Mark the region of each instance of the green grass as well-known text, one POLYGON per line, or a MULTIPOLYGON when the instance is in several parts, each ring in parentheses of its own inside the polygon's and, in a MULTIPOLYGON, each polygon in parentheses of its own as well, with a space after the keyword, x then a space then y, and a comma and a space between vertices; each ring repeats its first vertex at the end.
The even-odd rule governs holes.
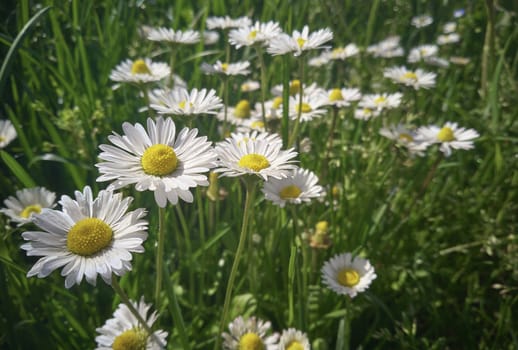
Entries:
MULTIPOLYGON (((291 326, 307 332, 315 350, 342 348, 347 332, 344 317, 352 316, 350 327, 351 349, 513 349, 518 347, 517 319, 518 283, 518 146, 518 47, 517 5, 510 1, 495 8, 490 0, 469 3, 465 16, 457 20, 462 42, 444 51, 444 56, 467 57, 470 63, 442 68, 422 66, 438 73, 436 88, 405 94, 403 106, 382 118, 366 122, 354 119, 352 107, 339 115, 328 165, 325 158, 332 112, 311 124, 301 123, 301 136, 311 138, 311 151, 298 154, 300 165, 315 172, 328 190, 326 201, 280 210, 257 192, 248 230, 257 237, 246 242, 234 289, 229 319, 242 315, 269 320, 277 333, 291 326), (410 158, 377 133, 383 123, 402 121, 421 126, 454 121, 481 133, 472 151, 454 151, 451 157, 440 159, 437 148, 428 149, 426 156, 410 158), (371 260, 378 276, 366 292, 349 301, 322 286, 319 269, 333 254, 352 251, 371 260), (327 249, 313 250, 305 238, 321 219, 329 222, 332 245, 327 249), (295 304, 293 323, 288 325, 290 290, 295 304), (295 236, 296 247, 290 261, 291 237, 295 236), (333 185, 340 190, 331 195, 333 185)), ((355 43, 364 47, 392 35, 401 35, 404 49, 434 41, 444 23, 453 20, 453 10, 466 4, 454 1, 263 1, 259 7, 255 1, 70 1, 64 2, 20 0, 0 9, 0 57, 11 66, 0 74, 0 118, 12 120, 19 137, 1 151, 0 198, 5 199, 24 187, 44 186, 61 196, 90 185, 96 193, 108 184, 96 182, 99 147, 113 131, 121 134, 123 121, 145 123, 146 114, 137 112, 143 103, 134 86, 121 86, 114 91, 109 76, 112 69, 127 57, 151 57, 168 63, 168 51, 139 37, 138 30, 142 25, 200 29, 208 16, 249 16, 260 21, 276 20, 286 32, 309 24, 312 30, 329 26, 334 33, 333 46, 355 43), (419 32, 409 24, 412 16, 429 12, 435 23, 419 32), (32 17, 35 21, 19 42, 15 40, 32 17), (33 17, 46 6, 52 6, 37 18, 33 17)), ((218 330, 229 275, 241 227, 245 190, 236 178, 220 178, 219 183, 229 194, 219 202, 208 201, 205 188, 196 188, 194 203, 166 207, 165 274, 157 327, 168 331, 168 349, 183 349, 179 317, 173 305, 177 300, 191 349, 212 349, 218 330)), ((112 314, 120 300, 100 278, 96 287, 84 282, 67 290, 58 271, 43 279, 25 276, 36 260, 20 249, 27 226, 16 227, 2 214, 0 237, 0 349, 94 349, 96 332, 112 314)), ((364 55, 318 68, 306 67, 306 80, 327 88, 357 86, 364 92, 397 91, 401 88, 383 78, 383 68, 405 63, 404 58, 378 59, 364 55)), ((136 197, 132 208, 147 207, 150 224, 145 254, 134 254, 133 269, 121 279, 121 286, 132 299, 153 302, 156 270, 154 246, 158 231, 158 210, 151 194, 128 188, 123 193, 136 197)), ((200 63, 224 59, 223 38, 217 46, 184 46, 177 52, 176 71, 191 87, 220 89, 220 81, 201 72, 200 63)), ((270 87, 298 77, 298 61, 265 55, 270 87)), ((261 79, 254 50, 231 50, 232 61, 251 59, 253 79, 261 79)), ((204 116, 193 123, 214 142, 222 139, 209 118, 204 116)), ((232 106, 242 97, 237 91, 230 94, 232 106)), ((289 128, 281 130, 286 141, 289 128)))

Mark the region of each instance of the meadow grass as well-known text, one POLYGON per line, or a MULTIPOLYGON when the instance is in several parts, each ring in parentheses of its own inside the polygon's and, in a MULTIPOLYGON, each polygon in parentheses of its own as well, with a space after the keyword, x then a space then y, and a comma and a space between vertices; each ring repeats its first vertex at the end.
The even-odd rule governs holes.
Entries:
MULTIPOLYGON (((145 103, 134 86, 122 84, 114 91, 110 71, 125 58, 149 57, 168 63, 168 51, 163 46, 143 39, 138 33, 143 25, 203 30, 208 16, 248 16, 254 20, 279 22, 285 33, 309 25, 312 30, 328 27, 334 32, 333 48, 354 42, 363 49, 391 35, 400 35, 405 53, 418 44, 433 43, 445 22, 456 21, 461 42, 441 48, 441 57, 466 57, 467 64, 451 64, 446 68, 420 66, 437 74, 437 85, 429 90, 404 89, 383 77, 384 68, 407 64, 405 58, 374 58, 363 51, 357 56, 318 67, 305 66, 304 81, 324 87, 358 87, 363 93, 403 91, 403 104, 379 118, 366 121, 353 118, 354 108, 340 110, 331 134, 332 111, 318 119, 301 124, 297 141, 299 165, 312 170, 327 190, 325 200, 284 208, 275 207, 256 189, 247 230, 249 234, 235 280, 227 323, 239 315, 269 320, 277 333, 291 326, 306 332, 314 349, 518 349, 517 317, 518 285, 518 168, 517 125, 518 107, 518 7, 514 2, 398 1, 262 1, 260 6, 254 1, 39 1, 19 0, 0 9, 0 51, 5 68, 0 75, 1 119, 11 119, 18 137, 1 151, 0 198, 4 199, 25 187, 43 186, 61 196, 91 186, 95 194, 108 184, 96 182, 99 147, 113 131, 122 133, 122 122, 144 123, 148 112, 138 112, 145 103), (450 120, 480 132, 473 151, 455 150, 450 157, 443 157, 436 147, 428 148, 425 155, 413 157, 378 132, 386 123, 442 124, 450 120), (327 259, 345 251, 368 258, 378 275, 367 291, 351 300, 324 287, 319 271, 327 259), (308 239, 319 221, 328 221, 331 245, 324 249, 311 248, 308 239), (435 19, 432 25, 418 30, 409 24, 413 16, 426 13, 435 19), (452 13, 463 6, 465 15, 455 20, 452 13), (305 136, 312 142, 310 150, 303 149, 305 136)), ((121 191, 136 198, 132 207, 148 209, 149 231, 144 253, 133 255, 133 269, 120 279, 120 285, 130 298, 154 303, 157 268, 155 262, 159 222, 164 230, 163 275, 157 327, 169 332, 167 349, 212 349, 218 334, 226 289, 242 224, 246 190, 236 178, 220 177, 218 184, 225 194, 217 201, 208 200, 206 187, 193 189, 194 202, 167 206, 161 217, 151 194, 126 187, 121 191)), ((25 276, 35 260, 20 249, 27 226, 17 227, 2 214, 0 254, 0 348, 5 349, 94 349, 97 328, 103 325, 121 301, 110 286, 98 279, 97 287, 84 282, 67 290, 58 271, 43 279, 25 276)), ((200 63, 226 59, 223 34, 216 45, 183 45, 176 54, 175 71, 192 88, 215 88, 222 98, 221 80, 202 73, 200 63)), ((264 55, 268 87, 300 78, 297 59, 264 55)), ((229 61, 251 60, 251 78, 262 80, 256 52, 249 48, 231 49, 229 61)), ((202 116, 190 123, 213 142, 222 140, 213 116, 202 116)), ((246 78, 230 79, 229 105, 233 106, 246 95, 237 88, 246 78)), ((279 130, 286 143, 294 125, 283 119, 279 130)))

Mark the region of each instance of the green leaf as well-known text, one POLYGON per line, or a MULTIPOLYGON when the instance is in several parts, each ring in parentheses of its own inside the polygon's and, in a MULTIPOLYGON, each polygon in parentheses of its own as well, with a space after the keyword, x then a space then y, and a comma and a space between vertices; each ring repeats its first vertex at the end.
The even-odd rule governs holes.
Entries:
POLYGON ((12 172, 15 176, 24 186, 28 188, 36 186, 36 183, 20 164, 10 155, 4 151, 0 151, 0 155, 2 159, 7 166, 12 172))

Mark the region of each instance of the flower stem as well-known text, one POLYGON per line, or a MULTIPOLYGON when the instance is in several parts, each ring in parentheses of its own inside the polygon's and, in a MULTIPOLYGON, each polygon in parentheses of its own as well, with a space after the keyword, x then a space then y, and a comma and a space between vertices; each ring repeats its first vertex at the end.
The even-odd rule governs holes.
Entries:
POLYGON ((288 148, 292 147, 296 140, 299 132, 301 115, 302 115, 303 96, 304 69, 304 61, 302 57, 301 56, 299 63, 299 75, 300 83, 299 104, 297 114, 297 119, 296 119, 292 134, 290 136, 288 142, 288 148))
POLYGON ((157 252, 156 259, 156 270, 155 293, 155 301, 156 307, 158 310, 160 303, 160 294, 162 285, 163 265, 164 248, 165 234, 165 229, 164 225, 165 217, 165 208, 159 208, 158 219, 159 223, 158 224, 157 252))
POLYGON ((222 315, 214 350, 220 350, 221 335, 225 327, 228 315, 232 293, 234 282, 236 277, 240 259, 243 252, 247 235, 247 230, 251 205, 253 201, 256 181, 255 179, 247 179, 248 181, 245 180, 246 186, 246 194, 242 225, 238 246, 235 255, 229 278, 227 285, 222 315))
POLYGON ((267 82, 266 67, 264 58, 263 53, 261 49, 261 46, 256 46, 258 58, 260 62, 261 76, 261 101, 262 119, 264 126, 265 131, 268 131, 267 126, 265 106, 266 92, 267 86, 267 82))

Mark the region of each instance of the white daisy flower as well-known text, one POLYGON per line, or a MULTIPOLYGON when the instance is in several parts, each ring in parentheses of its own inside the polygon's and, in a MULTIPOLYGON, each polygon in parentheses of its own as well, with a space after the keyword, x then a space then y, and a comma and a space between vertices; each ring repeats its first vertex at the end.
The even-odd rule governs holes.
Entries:
POLYGON ((443 33, 445 34, 449 34, 455 32, 457 28, 457 23, 455 22, 448 22, 443 25, 443 33))
POLYGON ((205 45, 212 45, 218 43, 220 36, 218 32, 214 31, 204 31, 201 37, 205 45))
MULTIPOLYGON (((100 335, 95 338, 97 345, 96 350, 129 350, 133 349, 152 350, 158 350, 165 349, 166 345, 167 332, 162 330, 157 330, 150 336, 146 330, 125 304, 121 303, 113 314, 113 318, 107 320, 104 325, 96 330, 100 335)), ((158 317, 157 312, 153 311, 150 315, 151 304, 145 304, 143 297, 138 303, 130 301, 150 329, 156 321, 158 317)))
POLYGON ((171 28, 160 27, 158 28, 153 28, 148 32, 147 39, 153 41, 165 42, 179 44, 194 44, 200 42, 200 35, 198 31, 190 30, 183 31, 171 29, 171 28))
POLYGON ((365 291, 369 286, 373 280, 377 277, 373 267, 368 260, 358 257, 353 257, 351 253, 343 253, 334 256, 324 264, 321 270, 323 283, 330 289, 339 294, 344 295, 348 295, 352 298, 356 296, 357 293, 365 291))
POLYGON ((0 209, 0 212, 8 216, 10 220, 19 224, 18 226, 31 222, 32 216, 41 212, 43 208, 53 208, 55 205, 56 194, 43 187, 36 187, 34 188, 29 188, 16 191, 16 196, 9 196, 4 202, 5 208, 0 209))
POLYGON ((206 23, 207 29, 225 29, 243 27, 250 26, 252 22, 250 18, 245 16, 234 19, 228 16, 223 17, 207 17, 206 23))
POLYGON ((277 343, 279 336, 277 333, 271 335, 267 335, 271 328, 271 324, 269 321, 265 321, 252 317, 246 320, 241 316, 239 316, 229 324, 229 333, 223 333, 222 336, 224 340, 223 345, 223 349, 230 350, 277 350, 277 343))
POLYGON ((208 91, 205 88, 200 90, 196 89, 189 91, 183 88, 178 88, 171 90, 155 90, 150 93, 150 107, 155 110, 160 114, 185 115, 212 114, 217 114, 218 110, 223 107, 222 100, 216 95, 216 91, 212 89, 208 91))
MULTIPOLYGON (((300 121, 304 122, 312 120, 315 118, 320 117, 328 111, 322 107, 328 106, 328 98, 327 94, 323 91, 315 90, 312 94, 309 90, 309 94, 304 93, 302 97, 302 104, 299 95, 295 96, 290 96, 289 103, 289 117, 292 119, 297 119, 300 111, 300 121)), ((282 109, 282 106, 279 108, 282 109)))
POLYGON ((260 88, 260 84, 258 81, 248 80, 241 84, 240 89, 243 92, 251 92, 256 91, 260 88))
POLYGON ((413 26, 417 28, 422 28, 428 26, 433 23, 433 19, 431 16, 427 15, 421 15, 417 16, 414 16, 411 20, 412 27, 413 26))
POLYGON ((351 102, 358 101, 362 96, 360 90, 356 88, 336 88, 327 91, 328 100, 327 101, 327 105, 335 106, 341 108, 350 106, 351 102))
MULTIPOLYGON (((281 115, 278 110, 281 105, 282 101, 282 97, 276 97, 275 99, 266 101, 264 102, 265 114, 265 119, 268 121, 280 119, 281 115)), ((255 103, 254 108, 251 112, 251 119, 258 119, 262 120, 262 103, 255 103)))
POLYGON ((211 65, 212 64, 202 63, 201 70, 206 74, 221 74, 229 76, 232 75, 246 75, 250 73, 249 67, 251 62, 245 61, 233 63, 223 63, 218 60, 215 64, 211 65))
POLYGON ((69 288, 81 282, 84 277, 88 283, 95 285, 98 274, 107 284, 111 284, 112 273, 121 276, 131 269, 132 253, 141 253, 145 251, 142 244, 147 237, 147 230, 148 222, 142 219, 147 212, 143 209, 127 212, 133 198, 127 197, 123 199, 122 194, 104 190, 100 191, 97 198, 93 199, 91 188, 86 186, 82 192, 75 191, 75 200, 66 195, 62 196, 59 203, 62 207, 61 211, 45 208, 40 213, 33 216, 32 222, 44 231, 26 231, 21 235, 27 242, 20 247, 27 252, 27 256, 42 256, 29 271, 26 276, 46 277, 53 271, 64 266, 60 274, 65 277, 65 287, 69 288))
POLYGON ((458 127, 457 123, 447 122, 441 127, 435 125, 420 127, 417 131, 416 139, 419 141, 426 142, 431 144, 440 143, 440 150, 447 157, 451 155, 453 149, 459 149, 468 150, 474 148, 473 140, 481 135, 476 130, 472 129, 467 129, 463 127, 458 127))
POLYGON ((328 28, 318 30, 309 34, 309 26, 305 26, 301 32, 295 30, 290 37, 290 35, 283 33, 270 40, 267 52, 273 55, 282 55, 288 53, 292 53, 296 56, 300 56, 304 51, 310 50, 327 48, 323 44, 333 39, 333 32, 328 28))
POLYGON ((371 54, 375 57, 391 58, 396 57, 400 57, 404 55, 404 51, 400 44, 400 36, 390 36, 374 45, 370 45, 367 49, 367 52, 371 54))
POLYGON ((241 122, 237 127, 237 132, 244 133, 249 132, 255 130, 255 131, 264 132, 266 131, 264 122, 262 118, 262 116, 257 115, 253 115, 248 119, 243 119, 241 122))
POLYGON ((436 74, 431 72, 427 72, 419 68, 414 71, 410 70, 403 66, 395 67, 388 68, 384 70, 384 77, 392 79, 394 82, 402 84, 413 87, 416 90, 423 88, 427 89, 435 86, 435 82, 436 74))
POLYGON ((403 94, 398 92, 391 94, 387 93, 377 94, 370 94, 364 95, 359 103, 360 107, 371 109, 375 109, 379 111, 386 109, 391 109, 396 108, 400 106, 403 94))
POLYGON ((115 67, 110 74, 110 79, 117 82, 142 83, 157 82, 169 76, 171 72, 169 67, 166 63, 154 62, 147 58, 145 59, 138 59, 134 61, 128 59, 115 67))
POLYGON ((393 126, 384 127, 380 129, 379 134, 394 141, 399 145, 407 148, 410 153, 422 156, 425 154, 424 152, 430 144, 430 143, 419 141, 415 139, 417 135, 415 131, 409 129, 402 124, 392 125, 393 126))
POLYGON ((448 33, 450 34, 439 35, 437 38, 437 44, 440 45, 444 45, 449 44, 456 43, 460 41, 460 35, 457 33, 448 33))
MULTIPOLYGON (((296 95, 300 93, 301 84, 300 80, 296 79, 290 81, 289 86, 289 94, 292 95, 296 95)), ((278 96, 282 97, 283 93, 283 85, 281 84, 277 84, 279 85, 275 85, 271 88, 271 92, 274 96, 278 96)), ((306 89, 307 91, 307 86, 305 83, 303 86, 305 91, 306 89)))
POLYGON ((0 149, 4 148, 10 143, 17 137, 17 133, 15 128, 10 120, 0 120, 0 149))
POLYGON ((288 329, 283 331, 280 337, 279 341, 278 350, 310 350, 311 348, 309 340, 306 334, 300 331, 293 328, 288 329))
MULTIPOLYGON (((249 101, 245 99, 241 99, 234 107, 227 107, 226 117, 226 121, 234 125, 241 125, 243 120, 250 119, 251 115, 251 107, 249 101)), ((224 123, 225 120, 225 113, 224 108, 216 115, 217 119, 224 123)))
POLYGON ((425 61, 430 58, 433 57, 437 56, 438 52, 438 46, 429 44, 425 45, 421 45, 411 49, 407 59, 408 62, 413 63, 421 61, 425 61))
POLYGON ((335 60, 344 60, 350 57, 352 57, 358 55, 360 51, 357 45, 353 43, 351 43, 343 47, 338 47, 329 52, 329 58, 335 60))
POLYGON ((267 136, 255 139, 247 138, 247 136, 238 135, 226 139, 226 140, 217 144, 215 150, 219 156, 218 168, 213 171, 221 173, 221 176, 235 177, 245 175, 256 175, 268 181, 268 177, 280 178, 284 178, 288 176, 292 170, 296 169, 295 161, 294 159, 297 155, 293 148, 286 150, 281 150, 282 143, 276 142, 270 142, 267 136))
POLYGON ((286 203, 300 204, 304 202, 309 202, 313 199, 321 198, 325 193, 323 188, 318 184, 318 177, 311 171, 307 169, 297 168, 286 178, 280 179, 271 178, 265 181, 262 191, 264 194, 266 199, 271 201, 282 208, 285 207, 286 203))
POLYGON ((321 55, 311 58, 308 60, 308 65, 311 66, 315 67, 319 67, 327 65, 330 61, 331 60, 330 56, 328 52, 323 52, 321 55))
POLYGON ((250 46, 258 44, 261 45, 266 45, 274 38, 279 35, 282 31, 278 23, 271 21, 264 23, 256 21, 253 26, 243 27, 237 28, 239 29, 234 29, 229 32, 229 43, 233 45, 238 49, 245 46, 250 46))
MULTIPOLYGON (((278 143, 282 146, 282 140, 280 136, 276 133, 272 133, 260 132, 256 130, 251 131, 231 133, 230 138, 232 139, 240 146, 246 147, 246 143, 250 140, 255 141, 260 140, 264 140, 269 143, 278 143)), ((223 141, 220 143, 225 144, 226 141, 223 141)))
POLYGON ((212 149, 212 145, 205 136, 197 137, 198 129, 183 128, 177 135, 175 124, 171 118, 164 119, 159 116, 156 121, 151 118, 147 118, 147 131, 140 123, 132 124, 125 122, 122 126, 125 135, 120 135, 115 132, 107 138, 113 145, 104 144, 99 146, 102 151, 98 157, 105 162, 96 164, 101 175, 96 181, 114 181, 110 184, 109 189, 118 189, 134 183, 137 191, 149 190, 154 192, 155 200, 160 207, 165 207, 168 201, 176 205, 179 198, 189 203, 193 202, 193 197, 189 189, 198 186, 208 186, 207 176, 203 174, 215 166, 216 156, 212 149))
POLYGON ((354 117, 356 119, 364 120, 366 121, 379 116, 381 111, 377 109, 365 108, 359 108, 355 110, 354 117))

